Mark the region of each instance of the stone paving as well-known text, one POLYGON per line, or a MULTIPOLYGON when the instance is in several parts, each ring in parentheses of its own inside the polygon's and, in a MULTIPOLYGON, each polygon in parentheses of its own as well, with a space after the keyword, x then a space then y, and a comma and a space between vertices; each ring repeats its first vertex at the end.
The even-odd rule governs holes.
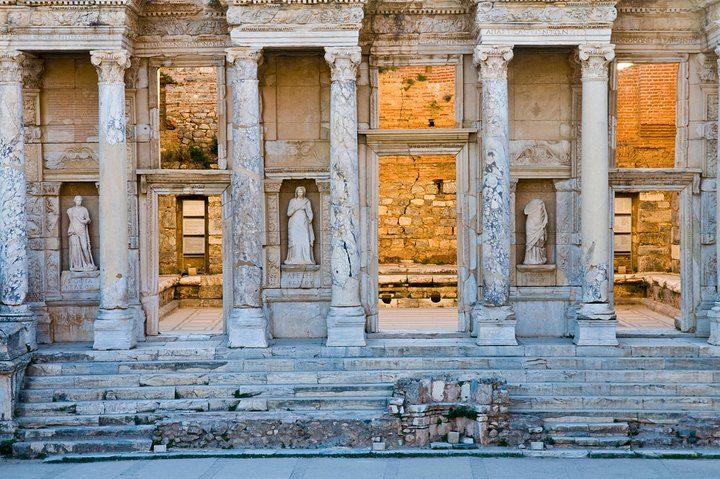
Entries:
POLYGON ((190 478, 319 479, 329 478, 356 479, 414 479, 451 477, 455 478, 492 479, 526 478, 535 479, 604 479, 608 478, 657 479, 707 479, 718 477, 720 460, 644 459, 596 459, 442 457, 412 458, 299 458, 287 457, 283 458, 206 458, 126 461, 91 463, 49 464, 36 461, 0 461, 0 477, 7 479, 74 478, 96 478, 101 472, 103 479, 146 478, 150 477, 179 479, 190 478))

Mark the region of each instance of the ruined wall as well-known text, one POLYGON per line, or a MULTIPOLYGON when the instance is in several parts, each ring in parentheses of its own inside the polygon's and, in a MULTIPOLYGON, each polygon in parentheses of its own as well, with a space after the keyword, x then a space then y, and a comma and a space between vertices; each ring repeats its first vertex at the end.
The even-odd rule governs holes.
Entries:
POLYGON ((429 120, 434 119, 433 127, 444 128, 455 128, 455 66, 407 66, 405 67, 381 67, 378 72, 379 112, 379 127, 393 129, 398 128, 430 128, 429 120))
POLYGON ((616 165, 622 168, 669 168, 674 167, 676 126, 676 97, 678 64, 635 64, 618 71, 617 108, 617 136, 616 165))
POLYGON ((379 178, 379 263, 396 263, 402 260, 410 260, 418 263, 451 264, 456 263, 456 203, 455 158, 451 156, 431 156, 415 157, 405 156, 403 157, 380 157, 379 178))

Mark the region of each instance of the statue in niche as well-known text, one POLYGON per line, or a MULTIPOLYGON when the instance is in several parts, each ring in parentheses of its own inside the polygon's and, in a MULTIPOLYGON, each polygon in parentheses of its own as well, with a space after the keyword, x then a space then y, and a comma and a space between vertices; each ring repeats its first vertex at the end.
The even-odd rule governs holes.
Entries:
POLYGON ((89 233, 87 225, 91 222, 88 211, 82 204, 82 197, 78 195, 74 197, 75 205, 67 210, 67 214, 70 222, 68 230, 69 248, 69 259, 70 271, 78 272, 93 271, 97 269, 92 256, 89 233))
POLYGON ((295 197, 290 200, 288 207, 287 214, 289 218, 288 223, 288 248, 287 257, 285 261, 285 265, 314 265, 313 248, 315 238, 312 225, 313 216, 312 207, 310 201, 306 196, 306 188, 302 186, 298 186, 295 190, 295 197))
POLYGON ((528 265, 538 265, 545 264, 547 260, 545 243, 546 241, 546 229, 548 221, 546 208, 544 202, 540 199, 536 199, 531 200, 524 208, 524 213, 527 217, 526 222, 526 243, 525 256, 523 264, 528 265))

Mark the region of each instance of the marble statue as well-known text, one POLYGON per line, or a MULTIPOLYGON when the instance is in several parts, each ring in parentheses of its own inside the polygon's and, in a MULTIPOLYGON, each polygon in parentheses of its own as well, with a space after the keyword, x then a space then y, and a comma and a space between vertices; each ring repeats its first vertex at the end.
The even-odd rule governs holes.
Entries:
POLYGON ((91 222, 87 208, 82 205, 82 197, 78 195, 74 197, 75 206, 68 209, 67 213, 70 223, 68 230, 69 246, 69 256, 70 270, 78 272, 87 271, 93 271, 97 269, 92 256, 88 227, 87 225, 91 222))
POLYGON ((528 265, 536 265, 545 264, 547 260, 545 244, 546 240, 546 230, 548 221, 546 208, 544 202, 540 199, 534 198, 525 206, 524 213, 527 217, 526 222, 526 243, 525 256, 523 264, 528 265))
POLYGON ((314 265, 315 263, 313 256, 313 245, 315 239, 312 224, 313 216, 312 207, 310 201, 306 196, 306 188, 302 186, 298 186, 295 190, 295 198, 290 200, 287 213, 289 217, 288 224, 288 253, 284 264, 293 265, 314 265))

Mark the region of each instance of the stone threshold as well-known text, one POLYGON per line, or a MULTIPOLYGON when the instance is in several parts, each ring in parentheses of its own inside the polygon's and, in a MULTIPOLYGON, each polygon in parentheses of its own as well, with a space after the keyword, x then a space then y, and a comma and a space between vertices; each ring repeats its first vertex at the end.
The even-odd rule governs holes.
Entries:
POLYGON ((365 448, 356 449, 344 448, 312 449, 237 449, 197 450, 188 449, 158 453, 146 452, 96 454, 71 454, 45 458, 42 463, 74 463, 131 460, 166 459, 229 458, 279 458, 302 457, 378 458, 389 457, 433 457, 466 456, 492 458, 562 458, 569 459, 576 458, 609 459, 626 458, 649 459, 720 459, 720 448, 675 448, 661 449, 639 448, 602 449, 590 448, 556 448, 537 450, 503 447, 480 447, 476 449, 415 449, 409 448, 375 451, 365 448))

